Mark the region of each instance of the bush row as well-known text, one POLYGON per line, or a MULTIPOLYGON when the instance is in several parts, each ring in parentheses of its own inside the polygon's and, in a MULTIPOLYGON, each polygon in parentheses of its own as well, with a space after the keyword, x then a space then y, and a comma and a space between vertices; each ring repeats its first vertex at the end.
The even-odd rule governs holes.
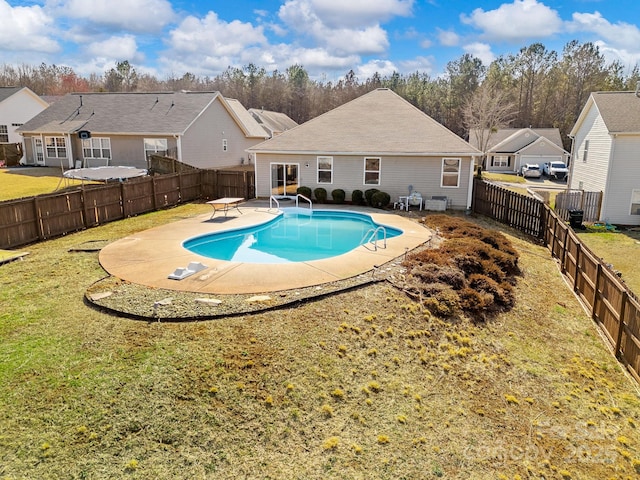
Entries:
MULTIPOLYGON (((351 191, 351 203, 354 205, 366 205, 378 208, 386 208, 390 203, 391 199, 389 194, 376 189, 368 189, 364 191, 358 189, 351 191)), ((316 188, 312 191, 310 187, 302 186, 297 189, 297 193, 305 196, 310 199, 313 199, 319 203, 325 203, 328 198, 328 193, 326 189, 321 187, 316 188)), ((335 189, 330 192, 333 204, 341 204, 345 203, 346 193, 343 189, 335 189)))

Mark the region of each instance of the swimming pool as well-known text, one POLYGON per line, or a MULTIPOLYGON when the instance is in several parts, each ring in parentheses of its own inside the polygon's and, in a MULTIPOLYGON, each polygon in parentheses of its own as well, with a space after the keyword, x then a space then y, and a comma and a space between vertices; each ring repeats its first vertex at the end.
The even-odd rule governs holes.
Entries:
POLYGON ((211 258, 235 262, 272 264, 310 261, 333 257, 349 252, 369 241, 378 227, 385 227, 375 232, 380 247, 385 234, 387 239, 403 234, 402 230, 375 223, 369 215, 354 212, 325 210, 309 212, 298 209, 288 209, 277 217, 266 223, 249 227, 207 234, 191 238, 183 242, 183 247, 194 253, 211 258))

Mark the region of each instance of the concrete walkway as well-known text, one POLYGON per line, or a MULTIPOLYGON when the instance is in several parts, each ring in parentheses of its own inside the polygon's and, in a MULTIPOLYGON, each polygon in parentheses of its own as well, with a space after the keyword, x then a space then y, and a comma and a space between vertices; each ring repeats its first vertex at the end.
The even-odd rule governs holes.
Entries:
MULTIPOLYGON (((387 247, 373 251, 363 245, 350 252, 336 257, 315 261, 278 264, 261 264, 230 262, 200 256, 183 248, 182 241, 197 235, 263 223, 273 218, 276 212, 257 202, 247 202, 240 207, 242 214, 230 212, 228 217, 216 215, 212 220, 210 213, 153 228, 118 240, 101 249, 99 260, 104 269, 113 276, 126 281, 151 287, 182 291, 219 294, 233 294, 264 293, 312 286, 356 276, 394 259, 429 240, 433 233, 413 219, 391 212, 375 209, 338 206, 342 209, 358 210, 370 214, 376 223, 401 229, 404 234, 387 240, 387 247), (208 268, 181 280, 172 280, 167 277, 178 268, 187 267, 190 262, 200 262, 208 268)), ((314 205, 314 209, 322 208, 337 209, 335 205, 314 205)))

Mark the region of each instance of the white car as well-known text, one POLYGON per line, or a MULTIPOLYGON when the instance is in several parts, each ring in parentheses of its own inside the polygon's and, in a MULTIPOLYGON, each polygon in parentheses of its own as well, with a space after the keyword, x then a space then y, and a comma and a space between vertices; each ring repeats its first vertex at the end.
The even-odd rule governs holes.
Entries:
POLYGON ((561 162, 547 162, 543 164, 543 173, 549 177, 552 177, 558 180, 563 180, 567 177, 568 173, 568 169, 565 163, 561 162))
POLYGON ((525 164, 522 165, 520 174, 526 178, 540 178, 542 175, 542 170, 538 164, 525 164))

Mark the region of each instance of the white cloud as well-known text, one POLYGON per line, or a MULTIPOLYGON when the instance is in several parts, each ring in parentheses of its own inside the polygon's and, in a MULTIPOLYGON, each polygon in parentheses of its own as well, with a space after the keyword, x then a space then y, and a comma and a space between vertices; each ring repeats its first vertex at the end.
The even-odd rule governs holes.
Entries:
POLYGON ((638 50, 640 47, 640 30, 637 25, 620 22, 613 24, 604 18, 598 11, 591 13, 573 13, 573 21, 566 23, 570 32, 581 31, 594 33, 599 37, 609 43, 618 47, 638 50))
POLYGON ((105 58, 112 59, 112 63, 119 61, 128 60, 133 63, 137 63, 143 59, 138 53, 138 49, 135 37, 131 35, 124 35, 122 36, 114 36, 105 40, 93 42, 88 45, 85 50, 88 54, 94 57, 105 58))
POLYGON ((222 57, 238 55, 245 49, 252 45, 261 44, 266 44, 267 40, 263 33, 263 26, 254 27, 249 23, 244 23, 237 20, 226 22, 219 19, 216 13, 210 11, 205 17, 200 19, 193 16, 186 17, 178 27, 171 31, 169 35, 169 43, 174 56, 195 54, 199 56, 222 57))
POLYGON ((491 50, 491 45, 484 43, 477 42, 462 46, 463 50, 468 53, 481 60, 486 67, 493 62, 496 58, 494 54, 491 50))
POLYGON ((53 18, 49 17, 40 6, 19 6, 13 7, 4 0, 0 0, 0 44, 3 51, 28 51, 48 53, 55 53, 61 49, 56 40, 46 34, 52 30, 53 18))
POLYGON ((431 57, 419 56, 414 59, 400 62, 402 72, 410 74, 411 73, 419 72, 423 73, 432 74, 433 72, 435 60, 431 57))
POLYGON ((456 46, 460 43, 460 38, 455 32, 451 31, 438 30, 438 38, 441 44, 445 46, 456 46))
POLYGON ((414 0, 294 0, 290 0, 282 7, 287 7, 288 3, 293 6, 304 4, 309 4, 324 24, 331 28, 357 28, 384 22, 395 16, 407 16, 411 15, 414 0))
POLYGON ((389 42, 385 31, 379 27, 377 26, 367 28, 363 30, 349 30, 343 29, 333 31, 327 39, 324 46, 338 54, 349 54, 351 53, 363 55, 382 53, 389 47, 389 42))
POLYGON ((420 41, 420 47, 424 49, 427 49, 433 46, 433 42, 431 40, 427 39, 420 41))
POLYGON ((125 30, 131 32, 158 32, 176 18, 170 2, 165 0, 66 0, 60 5, 59 15, 71 18, 85 20, 88 24, 112 29, 125 30))
POLYGON ((378 73, 382 77, 387 77, 391 75, 398 70, 394 63, 388 60, 380 60, 372 60, 362 65, 358 66, 355 70, 356 76, 361 79, 370 78, 375 74, 373 73, 378 73))
POLYGON ((514 3, 506 3, 494 10, 485 11, 480 8, 475 9, 469 16, 462 14, 461 21, 483 31, 483 38, 500 41, 518 42, 534 38, 539 39, 551 36, 561 31, 563 27, 562 20, 556 11, 535 0, 514 0, 514 3))

